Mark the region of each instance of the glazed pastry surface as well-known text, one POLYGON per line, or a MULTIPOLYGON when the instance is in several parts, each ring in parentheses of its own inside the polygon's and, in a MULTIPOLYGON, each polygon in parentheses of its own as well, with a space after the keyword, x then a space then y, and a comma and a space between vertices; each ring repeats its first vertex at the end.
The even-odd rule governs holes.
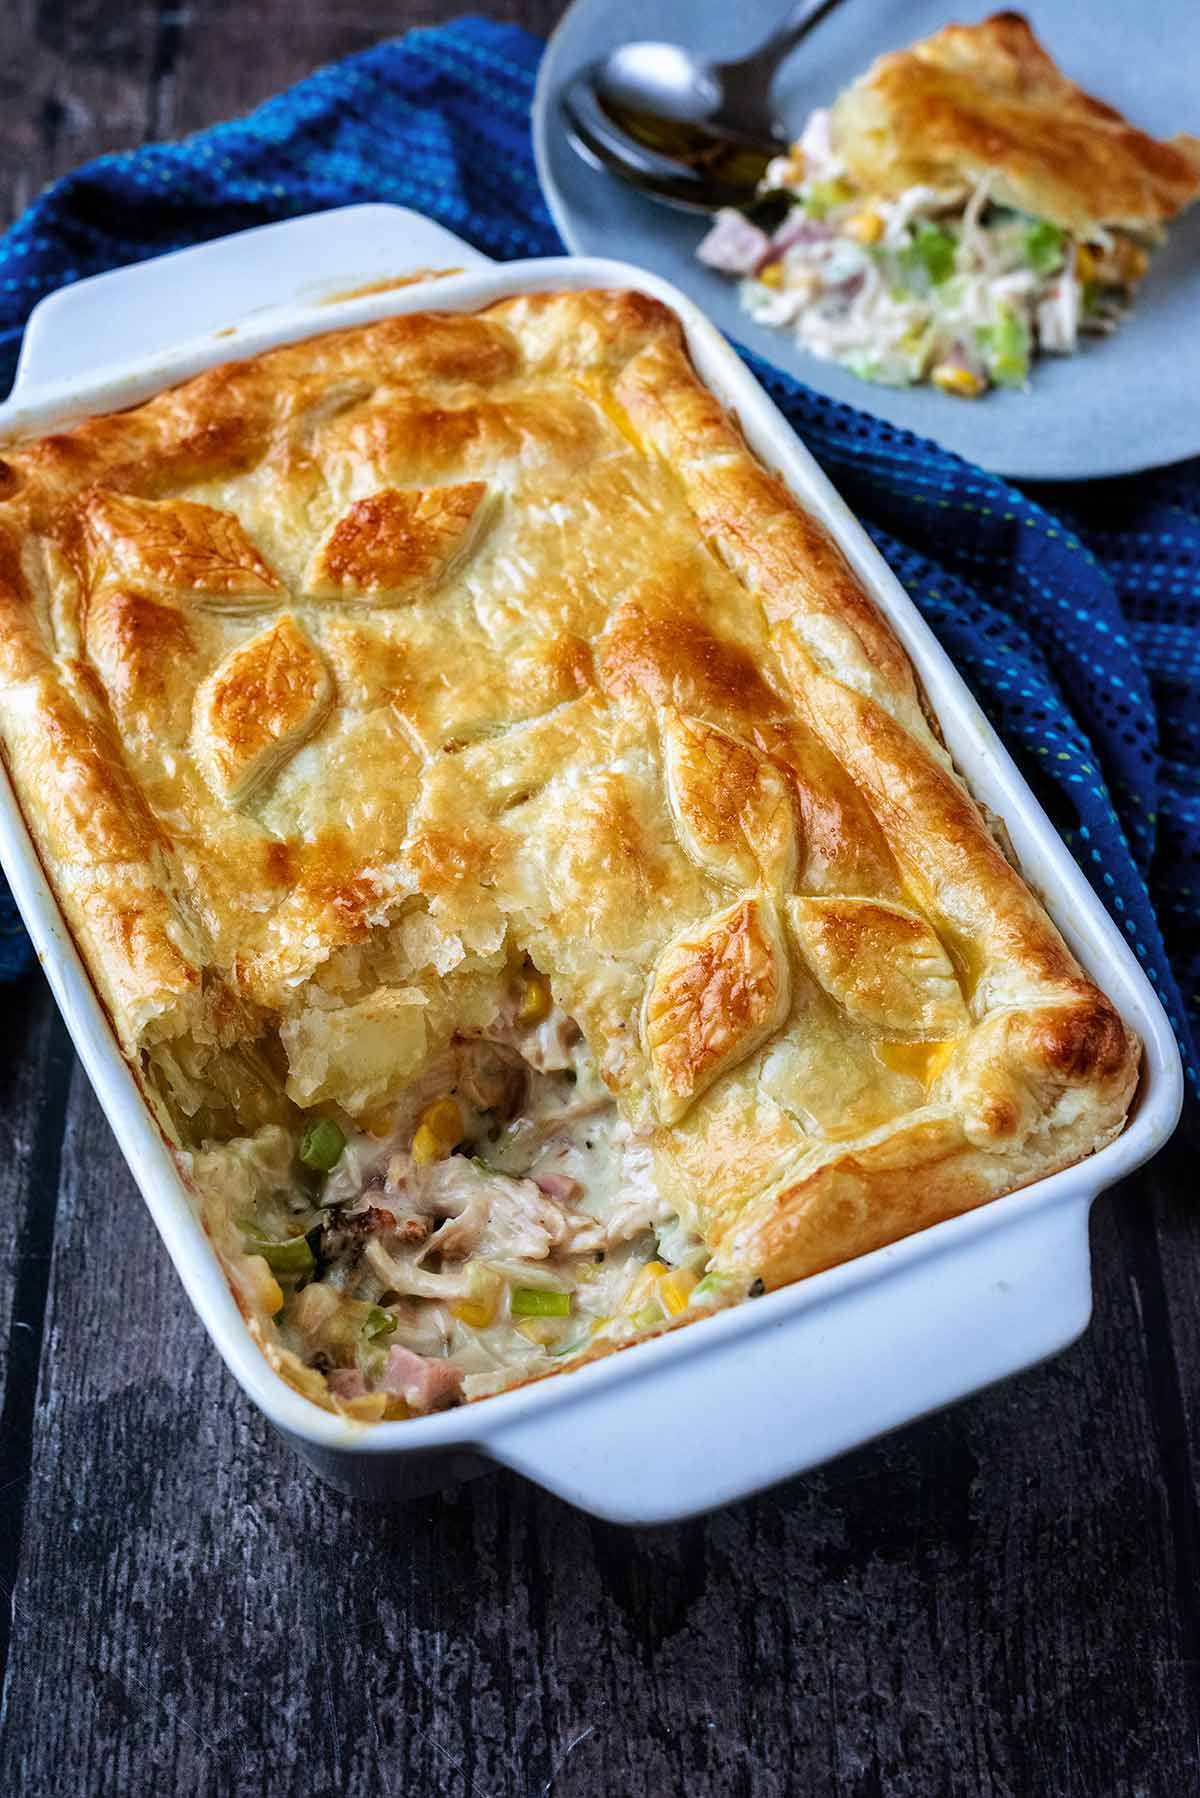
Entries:
POLYGON ((990 198, 1087 238, 1109 225, 1155 237, 1162 225, 1200 194, 1200 139, 1183 133, 1165 142, 1151 137, 1106 103, 1086 93, 1062 73, 1020 13, 1001 12, 975 25, 952 24, 903 50, 883 55, 836 100, 832 116, 833 141, 856 182, 867 192, 893 196, 917 185, 967 192, 985 175, 991 176, 990 198))
MULTIPOLYGON (((659 1189, 711 1248, 714 1267, 773 1285, 825 1268, 1082 1159, 1120 1131, 1134 1087, 1139 1048, 1000 848, 945 752, 902 647, 825 530, 750 453, 735 423, 693 373, 677 319, 637 293, 559 293, 509 299, 474 315, 410 313, 217 368, 140 406, 10 450, 0 485, 0 718, 4 755, 44 864, 128 1055, 172 1139, 185 1150, 254 1133, 320 1105, 364 1121, 415 1082, 460 1031, 486 1024, 504 968, 526 955, 582 1030, 625 1120, 651 1140, 659 1189)), ((1080 186, 1077 204, 1096 211, 1105 196, 1080 186)))

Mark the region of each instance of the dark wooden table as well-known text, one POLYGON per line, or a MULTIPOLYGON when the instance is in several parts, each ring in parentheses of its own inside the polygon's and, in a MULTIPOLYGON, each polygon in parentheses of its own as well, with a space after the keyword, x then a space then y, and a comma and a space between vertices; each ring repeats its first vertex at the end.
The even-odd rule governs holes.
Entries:
MULTIPOLYGON (((361 1508, 316 1483, 241 1398, 189 1310, 38 975, 0 993, 0 1586, 0 1653, 6 1654, 0 1794, 19 1798, 136 1798, 152 1793, 309 1798, 573 1798, 850 1798, 1190 1797, 1200 1792, 1200 1560, 1196 1480, 1200 1406, 1200 1239, 1195 1168, 1177 1154, 1099 1205, 1094 1220, 1096 1315, 1087 1337, 1057 1361, 758 1500, 679 1528, 631 1534, 595 1523, 504 1473, 400 1509, 361 1508)), ((11 0, 0 12, 0 207, 15 212, 49 179, 98 152, 188 130, 247 107, 325 60, 457 9, 429 0, 143 0, 11 0)), ((557 0, 493 0, 493 10, 545 29, 557 0)))

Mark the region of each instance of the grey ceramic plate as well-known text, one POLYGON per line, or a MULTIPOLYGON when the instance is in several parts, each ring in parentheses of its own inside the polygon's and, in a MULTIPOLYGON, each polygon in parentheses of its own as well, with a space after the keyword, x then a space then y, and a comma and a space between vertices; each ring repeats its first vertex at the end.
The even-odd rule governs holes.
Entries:
MULTIPOLYGON (((585 164, 570 146, 561 122, 557 95, 575 72, 618 42, 647 35, 694 45, 717 57, 738 54, 764 34, 785 9, 785 0, 626 0, 576 0, 558 26, 543 60, 534 107, 534 141, 542 186, 560 233, 574 253, 621 257, 658 272, 689 293, 726 333, 820 391, 930 438, 992 470, 1024 479, 1077 479, 1125 473, 1200 453, 1200 205, 1176 223, 1143 286, 1133 315, 1113 338, 1092 342, 1077 356, 1039 361, 1028 393, 994 392, 979 402, 962 402, 930 390, 890 390, 868 384, 798 348, 785 333, 757 326, 739 309, 734 284, 702 268, 692 257, 705 221, 644 200, 620 181, 585 164)), ((1157 135, 1200 128, 1200 0, 1030 0, 1029 15, 1042 40, 1069 75, 1157 135)), ((778 78, 781 116, 798 131, 812 106, 825 103, 879 53, 927 35, 953 17, 977 19, 997 7, 955 8, 945 0, 844 0, 793 55, 778 78)))

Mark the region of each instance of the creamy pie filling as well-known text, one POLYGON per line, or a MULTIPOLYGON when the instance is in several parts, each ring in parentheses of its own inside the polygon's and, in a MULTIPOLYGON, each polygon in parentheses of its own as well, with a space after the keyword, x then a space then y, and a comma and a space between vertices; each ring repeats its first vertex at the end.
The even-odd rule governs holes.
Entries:
POLYGON ((619 1342, 732 1298, 727 1282, 707 1271, 708 1250, 662 1199, 656 1187, 650 1143, 623 1121, 578 1027, 551 998, 546 981, 528 967, 516 975, 492 1023, 480 1031, 457 1036, 411 1087, 363 1130, 341 1114, 310 1116, 298 1133, 276 1125, 261 1131, 231 1219, 247 1261, 262 1260, 280 1291, 268 1299, 284 1356, 321 1377, 336 1404, 362 1417, 401 1417, 440 1409, 569 1364, 603 1340, 619 1342))
POLYGON ((760 324, 788 330, 805 349, 879 385, 906 386, 926 381, 959 397, 977 397, 995 386, 1024 387, 1035 353, 1074 353, 1084 336, 1109 333, 1122 320, 1148 263, 1146 249, 1125 231, 1101 231, 1085 242, 1050 222, 992 204, 987 177, 965 194, 916 185, 890 199, 856 188, 830 142, 829 113, 816 111, 792 152, 770 162, 755 204, 744 211, 724 209, 696 252, 702 263, 738 278, 742 307, 760 324))

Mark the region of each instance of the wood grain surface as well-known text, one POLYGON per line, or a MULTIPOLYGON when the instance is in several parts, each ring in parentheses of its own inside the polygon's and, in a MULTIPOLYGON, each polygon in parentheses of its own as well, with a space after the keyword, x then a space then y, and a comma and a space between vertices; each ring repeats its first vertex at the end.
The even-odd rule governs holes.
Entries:
MULTIPOLYGON (((0 1789, 5 1798, 243 1798, 551 1798, 960 1798, 1188 1798, 1200 1792, 1200 1545, 1196 1502, 1200 1414, 1200 1237, 1195 1166, 1177 1151, 1095 1209, 1096 1318, 1084 1339, 1056 1361, 759 1499, 679 1528, 629 1533, 593 1522, 504 1472, 399 1508, 362 1507, 324 1487, 296 1461, 239 1394, 190 1311, 38 975, 0 993, 0 1637, 4 1668, 0 1789)), ((0 212, 14 213, 48 180, 95 153, 190 129, 248 107, 325 60, 459 9, 401 0, 243 0, 243 4, 12 0, 0 10, 0 212)), ((554 0, 493 0, 492 11, 546 30, 558 9, 554 0)))

